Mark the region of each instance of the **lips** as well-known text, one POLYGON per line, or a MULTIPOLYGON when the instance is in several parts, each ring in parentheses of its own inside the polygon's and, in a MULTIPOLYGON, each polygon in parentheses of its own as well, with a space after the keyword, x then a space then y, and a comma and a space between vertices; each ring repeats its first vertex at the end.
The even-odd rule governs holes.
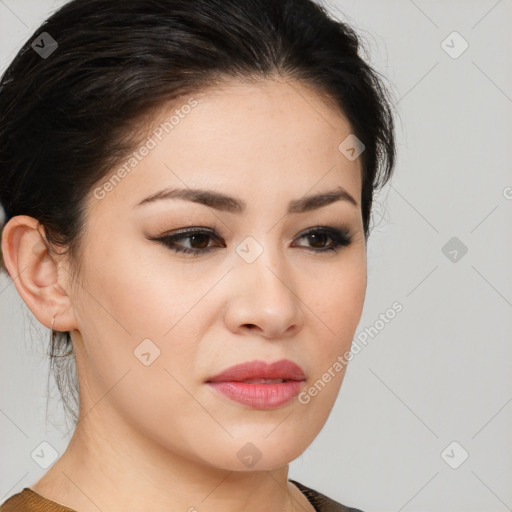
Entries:
POLYGON ((209 387, 232 401, 255 409, 266 410, 276 409, 289 403, 299 394, 304 385, 305 375, 301 367, 289 360, 284 359, 270 364, 258 360, 244 363, 233 366, 206 381, 209 387))
POLYGON ((289 360, 283 359, 270 364, 260 360, 242 363, 228 368, 221 373, 208 379, 207 382, 242 382, 247 381, 255 383, 274 384, 287 381, 300 381, 305 380, 305 376, 304 372, 300 366, 289 360))

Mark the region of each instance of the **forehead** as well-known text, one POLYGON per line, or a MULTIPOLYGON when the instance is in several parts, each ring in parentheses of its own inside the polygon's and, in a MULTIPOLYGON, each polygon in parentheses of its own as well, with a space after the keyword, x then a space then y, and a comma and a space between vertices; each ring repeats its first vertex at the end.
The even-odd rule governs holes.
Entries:
POLYGON ((333 107, 333 101, 301 83, 281 80, 266 80, 253 83, 230 81, 194 94, 186 95, 162 107, 151 119, 147 126, 146 136, 135 149, 138 158, 128 155, 127 159, 113 168, 98 185, 112 183, 108 188, 108 199, 126 201, 134 205, 144 197, 164 187, 173 186, 227 189, 249 201, 259 193, 267 196, 271 187, 289 191, 294 198, 305 194, 317 184, 320 189, 339 184, 359 201, 361 181, 360 159, 349 160, 338 146, 351 134, 351 126, 339 109, 333 107), (121 180, 115 175, 125 164, 121 180), (248 186, 252 194, 247 195, 248 186))

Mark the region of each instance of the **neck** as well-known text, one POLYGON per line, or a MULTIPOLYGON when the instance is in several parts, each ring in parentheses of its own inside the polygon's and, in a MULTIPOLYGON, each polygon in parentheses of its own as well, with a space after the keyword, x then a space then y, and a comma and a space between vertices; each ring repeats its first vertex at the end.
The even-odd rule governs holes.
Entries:
POLYGON ((96 415, 88 414, 84 419, 79 421, 68 447, 61 457, 42 478, 30 487, 36 492, 49 499, 80 512, 91 512, 121 510, 125 512, 152 512, 156 511, 177 512, 195 512, 206 509, 210 512, 262 512, 271 509, 287 512, 315 510, 306 498, 288 479, 288 465, 270 470, 248 471, 232 471, 208 465, 200 460, 192 460, 169 450, 153 440, 149 440, 139 432, 128 428, 121 422, 102 422, 101 427, 95 425, 96 415))

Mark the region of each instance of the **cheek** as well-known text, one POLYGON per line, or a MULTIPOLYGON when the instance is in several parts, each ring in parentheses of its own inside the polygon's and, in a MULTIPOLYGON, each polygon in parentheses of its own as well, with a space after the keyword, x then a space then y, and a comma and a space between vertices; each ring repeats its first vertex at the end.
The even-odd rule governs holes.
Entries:
MULTIPOLYGON (((179 265, 164 265, 151 256, 151 250, 139 241, 131 246, 126 239, 109 239, 109 245, 100 250, 100 242, 89 249, 84 257, 83 276, 83 287, 79 286, 73 300, 80 330, 84 343, 83 349, 84 360, 89 372, 93 372, 100 386, 109 389, 120 377, 130 370, 129 382, 140 382, 133 390, 135 394, 148 383, 153 390, 165 388, 169 383, 177 385, 165 370, 175 374, 177 368, 192 368, 202 324, 193 313, 194 306, 205 292, 201 287, 187 282, 179 265), (143 361, 152 361, 150 366, 145 367, 143 361), (197 321, 191 324, 193 318, 197 321)), ((204 288, 210 287, 211 283, 204 282, 204 288)))
POLYGON ((327 346, 341 346, 350 342, 361 316, 366 292, 366 263, 362 261, 355 265, 343 267, 339 271, 326 273, 316 287, 308 294, 313 295, 312 302, 317 305, 313 310, 319 324, 325 332, 325 342, 327 346))
POLYGON ((316 308, 311 308, 315 314, 310 317, 316 328, 311 331, 313 342, 307 345, 305 360, 309 361, 309 365, 312 370, 303 393, 299 396, 296 406, 302 413, 298 415, 304 434, 313 440, 326 421, 338 396, 347 368, 347 358, 357 326, 360 320, 363 307, 366 288, 366 265, 355 265, 350 269, 330 276, 324 283, 323 293, 318 292, 316 299, 316 308))
POLYGON ((328 414, 337 396, 345 375, 347 364, 347 354, 350 350, 357 326, 360 321, 366 290, 366 262, 364 258, 355 258, 352 265, 341 266, 340 270, 323 274, 321 282, 322 286, 315 287, 314 306, 309 317, 311 324, 315 326, 311 331, 312 342, 306 345, 307 358, 312 370, 308 384, 310 392, 304 399, 309 399, 308 419, 316 424, 315 414, 324 417, 328 414))
POLYGON ((162 268, 151 258, 150 249, 138 239, 131 243, 133 235, 112 237, 102 243, 90 244, 84 259, 84 285, 79 302, 84 304, 83 308, 89 319, 102 327, 102 331, 119 338, 129 337, 134 340, 160 336, 172 326, 173 313, 180 304, 181 288, 178 294, 175 286, 179 281, 178 269, 162 268))

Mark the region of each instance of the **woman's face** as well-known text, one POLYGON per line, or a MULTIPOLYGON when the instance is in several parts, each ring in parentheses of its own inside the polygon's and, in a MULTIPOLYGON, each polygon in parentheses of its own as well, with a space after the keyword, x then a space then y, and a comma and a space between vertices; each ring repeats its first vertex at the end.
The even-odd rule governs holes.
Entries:
POLYGON ((265 81, 255 86, 234 82, 187 98, 161 115, 168 124, 156 129, 131 164, 116 166, 89 198, 80 281, 70 292, 77 326, 72 333, 79 374, 82 414, 89 411, 87 420, 113 444, 124 444, 129 436, 155 443, 171 452, 210 466, 239 471, 281 467, 301 454, 323 427, 336 399, 344 374, 335 363, 349 348, 362 311, 366 287, 366 252, 361 211, 361 159, 348 158, 339 146, 352 132, 347 120, 308 89, 296 83, 265 81), (287 359, 302 368, 306 380, 282 384, 210 384, 206 381, 237 364, 257 361, 271 363, 287 359), (311 195, 343 191, 354 199, 355 205, 344 195, 329 201, 303 201, 311 195), (190 195, 146 200, 164 190, 181 190, 190 195), (213 195, 207 196, 191 195, 197 188, 213 195), (317 392, 307 392, 320 379, 317 392), (231 390, 232 399, 218 389, 231 390), (197 255, 175 250, 197 251, 197 255))

